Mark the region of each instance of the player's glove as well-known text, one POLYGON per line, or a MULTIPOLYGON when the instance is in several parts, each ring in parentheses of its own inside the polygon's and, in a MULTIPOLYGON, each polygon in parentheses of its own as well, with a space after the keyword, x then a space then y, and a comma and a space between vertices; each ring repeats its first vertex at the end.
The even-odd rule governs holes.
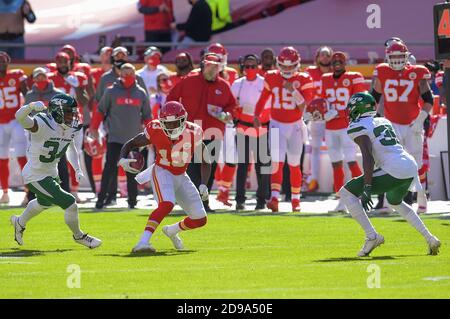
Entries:
POLYGON ((209 196, 209 194, 207 186, 203 184, 202 183, 199 187, 199 193, 202 200, 203 201, 204 201, 208 200, 209 196))
POLYGON ((140 171, 130 166, 130 162, 131 163, 138 161, 136 159, 122 158, 121 158, 118 163, 125 171, 134 174, 138 174, 140 171))
POLYGON ((417 134, 421 134, 423 131, 424 127, 424 122, 428 116, 428 114, 426 111, 422 110, 421 111, 418 116, 410 125, 411 128, 413 132, 417 134))
POLYGON ((29 103, 29 107, 33 110, 37 112, 40 112, 46 109, 46 108, 45 104, 41 101, 35 101, 37 102, 33 102, 29 103))
POLYGON ((325 113, 324 117, 325 121, 329 121, 335 118, 338 114, 338 113, 335 109, 331 109, 325 113))
POLYGON ((373 203, 371 197, 372 187, 373 186, 365 184, 367 185, 364 185, 363 192, 361 196, 361 203, 365 211, 368 212, 373 208, 373 203))
POLYGON ((84 176, 84 175, 81 169, 77 169, 79 170, 76 170, 75 174, 76 182, 79 183, 84 176))
POLYGON ((75 88, 79 87, 80 84, 78 78, 74 75, 70 75, 66 77, 65 76, 65 81, 70 85, 75 88))
POLYGON ((313 119, 313 115, 309 112, 305 112, 303 115, 303 120, 306 121, 312 121, 313 119))

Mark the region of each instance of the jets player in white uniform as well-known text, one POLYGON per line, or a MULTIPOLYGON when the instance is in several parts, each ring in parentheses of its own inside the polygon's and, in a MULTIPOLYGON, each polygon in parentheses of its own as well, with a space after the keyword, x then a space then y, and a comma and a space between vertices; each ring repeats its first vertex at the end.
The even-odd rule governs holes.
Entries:
POLYGON ((431 234, 413 208, 402 200, 412 185, 417 175, 417 165, 413 157, 404 150, 397 137, 390 121, 384 118, 375 118, 375 100, 369 93, 357 93, 352 96, 348 103, 350 122, 347 133, 362 150, 364 174, 347 182, 341 189, 339 193, 350 214, 361 226, 364 230, 366 235, 366 242, 357 256, 367 256, 378 246, 384 243, 383 235, 377 233, 367 216, 366 212, 370 210, 373 204, 371 198, 372 194, 386 193, 386 199, 391 208, 395 210, 425 238, 428 244, 428 254, 437 256, 441 242, 431 234))
POLYGON ((66 94, 57 94, 50 100, 47 112, 42 112, 47 109, 42 101, 33 102, 22 107, 15 114, 16 119, 24 128, 30 132, 30 141, 27 152, 28 161, 22 172, 24 182, 28 188, 36 194, 36 199, 29 202, 24 212, 19 216, 12 215, 10 219, 15 231, 15 239, 19 246, 23 244, 23 232, 28 221, 54 204, 65 210, 64 218, 67 225, 72 232, 74 241, 90 248, 95 248, 101 245, 102 241, 79 230, 78 207, 73 195, 63 190, 59 184, 57 166, 60 158, 67 152, 67 158, 76 172, 77 182, 81 179, 83 175, 80 165, 78 153, 74 143, 77 134, 81 134, 81 126, 78 121, 78 113, 77 102, 70 96, 66 94), (29 115, 36 112, 34 116, 29 115))

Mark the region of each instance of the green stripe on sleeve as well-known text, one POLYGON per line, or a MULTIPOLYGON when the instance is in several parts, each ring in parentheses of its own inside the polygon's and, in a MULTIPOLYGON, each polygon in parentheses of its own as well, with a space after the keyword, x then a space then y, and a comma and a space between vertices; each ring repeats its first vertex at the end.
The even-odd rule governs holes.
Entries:
POLYGON ((359 132, 365 129, 365 128, 361 126, 362 127, 357 127, 349 129, 347 132, 349 134, 350 134, 354 133, 359 132))

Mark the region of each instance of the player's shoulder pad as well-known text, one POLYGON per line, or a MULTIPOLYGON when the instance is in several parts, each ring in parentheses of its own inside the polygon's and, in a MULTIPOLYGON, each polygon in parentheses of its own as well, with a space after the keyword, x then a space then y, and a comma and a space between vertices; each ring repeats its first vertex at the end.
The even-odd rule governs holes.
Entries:
POLYGON ((419 74, 419 78, 422 79, 431 79, 431 74, 430 72, 425 66, 421 65, 413 65, 414 68, 413 69, 415 72, 419 74))
POLYGON ((347 129, 347 133, 348 135, 356 137, 362 135, 367 135, 367 130, 366 126, 364 122, 364 119, 365 118, 354 121, 352 121, 347 129))

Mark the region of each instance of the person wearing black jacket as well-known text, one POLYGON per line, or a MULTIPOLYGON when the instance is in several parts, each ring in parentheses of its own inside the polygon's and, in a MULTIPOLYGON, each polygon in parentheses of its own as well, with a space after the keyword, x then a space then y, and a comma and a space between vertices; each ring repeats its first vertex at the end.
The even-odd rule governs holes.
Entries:
POLYGON ((179 49, 186 48, 196 43, 194 42, 207 42, 210 40, 212 31, 212 14, 209 4, 204 0, 189 0, 190 4, 193 6, 188 18, 188 20, 184 23, 176 25, 176 29, 180 32, 180 39, 182 39, 181 43, 178 48, 179 49))

